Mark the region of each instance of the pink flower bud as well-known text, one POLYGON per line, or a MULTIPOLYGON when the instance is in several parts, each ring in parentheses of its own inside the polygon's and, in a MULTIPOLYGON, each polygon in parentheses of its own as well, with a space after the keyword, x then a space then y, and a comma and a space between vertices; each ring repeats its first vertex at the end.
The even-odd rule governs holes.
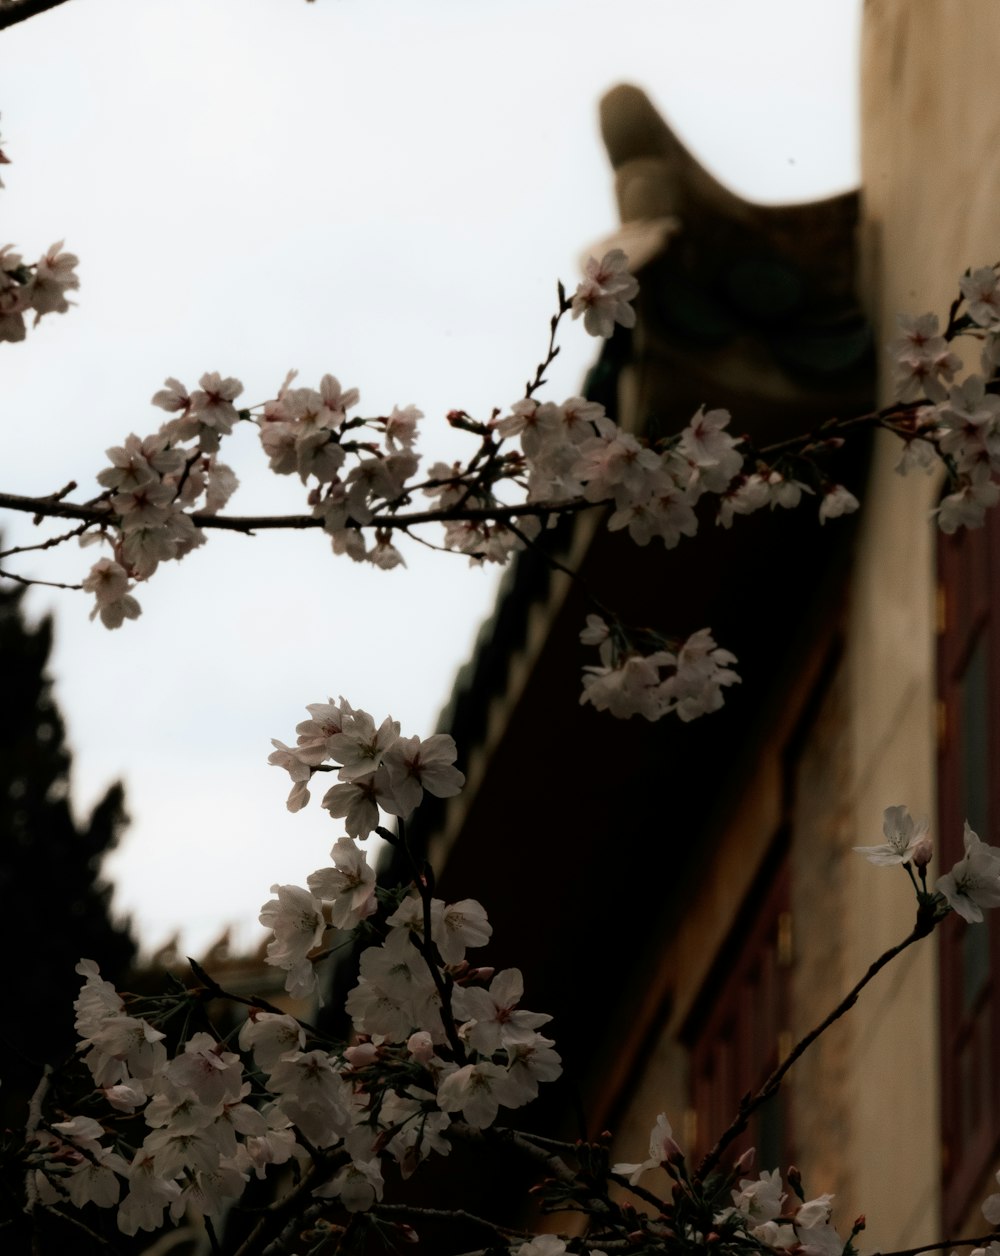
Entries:
POLYGON ((929 835, 926 834, 915 843, 911 856, 911 859, 914 866, 920 869, 926 868, 930 862, 933 855, 933 842, 929 835))
POLYGON ((377 1047, 371 1042, 362 1042, 347 1048, 344 1053, 345 1058, 353 1068, 362 1068, 374 1062, 377 1057, 377 1047))
POLYGON ((434 1045, 430 1034, 425 1031, 418 1031, 411 1035, 407 1042, 407 1048, 413 1058, 422 1064, 428 1064, 434 1056, 434 1045))
POLYGON ((734 1167, 734 1171, 740 1174, 749 1173, 752 1169, 754 1164, 756 1153, 756 1148, 750 1148, 743 1153, 735 1163, 734 1167))

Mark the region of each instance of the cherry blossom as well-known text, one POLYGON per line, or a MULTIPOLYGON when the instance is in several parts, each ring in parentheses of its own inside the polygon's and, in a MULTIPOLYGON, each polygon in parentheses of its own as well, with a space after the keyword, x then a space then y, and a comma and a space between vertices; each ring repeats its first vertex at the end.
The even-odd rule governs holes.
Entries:
POLYGON ((315 988, 315 975, 307 956, 322 940, 326 925, 320 901, 307 891, 296 886, 275 884, 270 890, 279 896, 262 906, 259 918, 262 924, 273 931, 275 937, 267 947, 266 963, 288 970, 286 987, 291 994, 307 994, 315 988))
POLYGON ((997 274, 992 266, 976 269, 961 278, 959 282, 960 291, 968 303, 969 316, 980 326, 991 327, 1000 322, 1000 291, 997 274))
POLYGON ((947 874, 938 880, 936 888, 952 908, 969 923, 981 922, 984 918, 982 909, 1000 906, 1000 850, 983 842, 966 821, 964 831, 965 856, 947 874))
POLYGON ((612 335, 616 323, 628 328, 635 325, 635 313, 630 304, 638 292, 638 283, 628 272, 626 255, 621 249, 614 249, 607 253, 599 263, 594 257, 589 259, 585 268, 585 278, 579 285, 572 299, 571 306, 574 319, 583 314, 585 328, 590 334, 607 338, 612 335))
POLYGON ((612 1173, 628 1177, 630 1184, 635 1185, 644 1173, 665 1163, 671 1158, 681 1155, 678 1145, 673 1137, 672 1128, 665 1113, 660 1113, 650 1134, 648 1159, 640 1163, 618 1163, 613 1166, 612 1173))
POLYGON ((496 974, 487 990, 479 987, 460 987, 454 992, 453 1005, 457 1014, 469 1023, 465 1029, 465 1036, 470 1045, 483 1054, 491 1057, 498 1049, 532 1041, 535 1030, 552 1019, 549 1015, 516 1009, 524 990, 522 974, 516 969, 509 969, 496 974))
POLYGON ((376 911, 375 889, 376 879, 374 870, 368 864, 363 853, 349 836, 336 841, 331 853, 334 867, 321 869, 311 874, 307 881, 310 891, 318 898, 331 903, 331 923, 336 928, 351 929, 376 911))
POLYGON ((883 829, 886 843, 869 847, 854 847, 855 851, 864 855, 873 864, 880 866, 910 863, 918 845, 926 836, 929 828, 927 819, 915 822, 904 805, 887 807, 884 812, 883 829))

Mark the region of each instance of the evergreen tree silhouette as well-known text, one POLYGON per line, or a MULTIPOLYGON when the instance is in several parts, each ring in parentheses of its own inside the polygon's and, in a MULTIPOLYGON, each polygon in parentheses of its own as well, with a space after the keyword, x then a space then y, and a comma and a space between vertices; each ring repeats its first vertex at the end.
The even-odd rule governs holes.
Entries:
POLYGON ((55 1064, 72 1054, 75 1044, 73 1003, 82 982, 74 970, 81 957, 94 958, 109 981, 123 978, 137 950, 128 923, 114 924, 109 915, 111 886, 100 878, 102 859, 116 844, 127 823, 122 784, 112 785, 83 823, 74 819, 69 798, 71 755, 65 743, 65 730, 46 671, 52 643, 52 624, 49 616, 30 628, 21 605, 24 589, 0 586, 0 932, 4 1013, 0 1018, 0 1124, 23 1128, 26 1106, 46 1063, 55 1064))

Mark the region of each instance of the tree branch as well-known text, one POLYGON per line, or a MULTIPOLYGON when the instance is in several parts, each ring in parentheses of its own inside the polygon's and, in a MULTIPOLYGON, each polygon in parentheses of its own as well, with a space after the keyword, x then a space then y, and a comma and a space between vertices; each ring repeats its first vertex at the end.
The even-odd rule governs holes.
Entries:
POLYGON ((508 1227, 479 1216, 461 1208, 453 1209, 446 1209, 400 1204, 383 1204, 379 1203, 372 1206, 371 1213, 375 1216, 400 1219, 406 1221, 436 1220, 460 1222, 480 1227, 505 1239, 515 1237, 526 1241, 531 1237, 530 1233, 522 1229, 508 1227))
POLYGON ((944 1241, 912 1248, 886 1252, 887 1253, 877 1252, 872 1256, 918 1256, 922 1253, 936 1251, 943 1251, 956 1247, 985 1247, 989 1244, 1000 1239, 1000 1233, 994 1232, 978 1238, 960 1239, 944 1241))
POLYGON ((0 0, 0 31, 63 4, 67 0, 0 0))
MULTIPOLYGON (((456 520, 485 521, 547 515, 553 513, 572 513, 605 504, 576 499, 562 502, 539 502, 508 506, 499 503, 491 507, 435 509, 405 513, 377 514, 368 523, 352 525, 359 528, 402 529, 426 523, 448 522, 456 520)), ((46 517, 74 518, 93 524, 105 523, 117 526, 121 520, 106 506, 96 506, 55 500, 51 497, 34 498, 0 492, 0 508, 46 517)), ((233 516, 199 513, 189 516, 198 528, 229 530, 250 533, 260 530, 322 528, 323 519, 310 515, 264 516, 233 516)))
POLYGON ((784 1077, 796 1060, 800 1058, 812 1043, 855 1004, 861 992, 880 970, 911 945, 932 932, 937 922, 932 910, 921 904, 912 932, 899 943, 886 951, 871 964, 863 976, 822 1022, 800 1040, 782 1063, 776 1068, 754 1096, 741 1103, 739 1113, 701 1162, 694 1177, 694 1183, 701 1183, 715 1166, 730 1143, 745 1129, 752 1114, 778 1090, 784 1077))
POLYGON ((78 591, 83 588, 83 584, 68 584, 25 577, 0 569, 0 578, 5 578, 25 586, 37 585, 61 589, 78 591))

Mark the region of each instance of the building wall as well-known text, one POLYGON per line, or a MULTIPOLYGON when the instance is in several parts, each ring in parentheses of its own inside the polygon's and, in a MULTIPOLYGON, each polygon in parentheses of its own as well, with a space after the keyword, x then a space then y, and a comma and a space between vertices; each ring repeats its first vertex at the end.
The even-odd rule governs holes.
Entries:
MULTIPOLYGON (((864 294, 880 345, 894 338, 896 313, 947 312, 962 272, 1000 258, 1000 113, 995 72, 1000 40, 996 7, 951 0, 869 0, 865 8, 862 57, 862 234, 864 294)), ((935 817, 935 529, 928 517, 940 488, 939 480, 894 475, 898 444, 886 434, 877 444, 866 501, 852 596, 848 641, 854 757, 853 813, 860 841, 875 840, 882 807, 905 801, 916 815, 935 817)), ((881 1228, 870 1239, 902 1245, 935 1238, 940 1206, 936 949, 923 945, 910 951, 867 1009, 851 1066, 858 1184, 878 1184, 866 1206, 881 1228)), ((863 864, 855 866, 849 936, 857 970, 874 951, 907 931, 912 910, 904 887, 863 864)), ((887 379, 880 390, 883 403, 893 396, 887 379)))
MULTIPOLYGON (((671 1016, 663 1025, 621 1127, 621 1154, 637 1159, 652 1116, 665 1105, 677 1128, 683 1125, 683 1053, 677 1041, 686 1002, 713 959, 721 926, 752 882, 754 868, 780 806, 776 756, 781 754, 791 786, 792 912, 795 936, 792 1035, 805 1033, 883 950, 907 935, 914 917, 913 893, 901 872, 871 867, 850 848, 880 841, 883 808, 904 802, 916 816, 935 818, 936 704, 934 661, 936 622, 935 529, 930 516, 941 480, 894 474, 900 443, 884 433, 876 441, 841 629, 843 652, 803 713, 798 735, 763 752, 757 797, 721 840, 714 875, 696 898, 665 964, 680 974, 671 1016)), ((1000 109, 995 108, 1000 31, 995 6, 958 0, 868 0, 865 10, 862 56, 862 290, 880 351, 895 335, 895 313, 947 312, 963 270, 1000 258, 1000 109)), ((903 1247, 940 1238, 940 1137, 936 946, 933 941, 916 945, 875 980, 852 1012, 791 1075, 794 1147, 809 1192, 836 1192, 836 1219, 843 1231, 862 1211, 868 1216, 865 1249, 903 1247)), ((879 393, 884 404, 893 399, 887 371, 879 393)))

